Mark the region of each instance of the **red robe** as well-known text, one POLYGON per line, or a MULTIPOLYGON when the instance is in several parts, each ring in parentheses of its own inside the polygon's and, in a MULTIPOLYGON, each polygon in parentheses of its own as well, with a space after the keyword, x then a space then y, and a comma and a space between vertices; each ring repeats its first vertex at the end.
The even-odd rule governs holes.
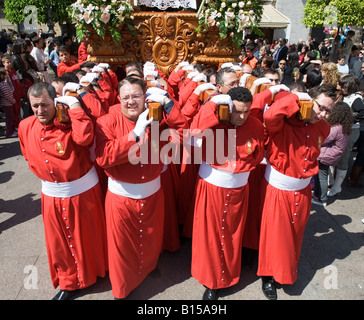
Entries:
MULTIPOLYGON (((146 276, 156 267, 162 248, 164 231, 164 195, 162 187, 157 192, 144 199, 134 199, 112 193, 108 189, 106 197, 105 206, 109 256, 109 273, 113 296, 119 298, 124 298, 143 281, 146 276)), ((99 165, 104 168, 106 174, 115 180, 130 183, 146 183, 158 178, 164 166, 160 159, 158 164, 152 164, 150 157, 147 164, 132 164, 129 160, 130 149, 137 146, 132 132, 136 123, 128 119, 122 114, 120 109, 113 107, 108 114, 98 119, 96 129, 96 159, 99 165)), ((180 131, 186 127, 185 119, 176 104, 172 109, 170 115, 164 115, 164 120, 159 124, 161 132, 167 125, 180 131)), ((151 148, 150 129, 147 129, 144 138, 137 144, 141 147, 146 144, 151 157, 151 148)), ((166 143, 160 140, 160 148, 166 143)))
POLYGON ((164 225, 163 250, 174 252, 180 250, 180 244, 179 227, 176 204, 178 191, 179 190, 178 186, 179 178, 178 173, 176 167, 174 163, 170 163, 166 168, 165 166, 161 175, 161 185, 165 196, 164 201, 165 212, 164 225))
MULTIPOLYGON (((104 277, 107 266, 106 229, 102 195, 99 182, 94 187, 76 196, 63 198, 47 196, 41 193, 42 210, 48 259, 53 287, 59 286, 62 290, 72 290, 84 288, 95 283, 98 276, 104 277)), ((83 110, 80 108, 69 111, 73 126, 56 123, 46 126, 42 125, 35 116, 30 116, 19 123, 19 139, 22 152, 32 172, 41 179, 52 182, 67 182, 76 180, 85 175, 91 169, 93 164, 90 159, 89 146, 94 136, 92 123, 83 110)))
MULTIPOLYGON (((243 237, 243 247, 258 250, 259 246, 259 240, 261 219, 260 190, 261 183, 264 181, 264 175, 266 167, 266 163, 260 163, 251 172, 249 178, 249 196, 247 216, 244 234, 243 237)), ((262 92, 254 95, 250 113, 250 115, 255 117, 263 123, 263 116, 265 105, 271 105, 272 99, 272 95, 270 90, 266 90, 262 92)), ((265 129, 265 141, 267 142, 268 137, 265 129)))
POLYGON ((179 98, 179 89, 181 85, 183 76, 184 76, 184 71, 185 70, 181 69, 177 71, 173 70, 170 74, 167 81, 174 93, 174 97, 177 101, 179 98))
MULTIPOLYGON (((282 284, 293 284, 297 277, 297 270, 304 230, 309 217, 311 204, 311 189, 310 185, 301 190, 293 191, 282 190, 274 187, 265 180, 262 185, 261 191, 263 207, 259 251, 258 276, 273 276, 276 281, 282 284)), ((264 113, 264 120, 269 136, 266 158, 274 169, 287 176, 300 179, 309 178, 318 173, 318 166, 317 157, 319 156, 321 144, 329 134, 330 126, 324 119, 314 124, 305 123, 297 118, 296 114, 299 108, 297 95, 290 94, 276 102, 264 113)))
MULTIPOLYGON (((198 177, 195 196, 195 206, 192 242, 192 264, 191 268, 192 276, 202 284, 211 289, 217 289, 232 286, 240 280, 242 239, 244 230, 249 190, 248 184, 238 188, 226 188, 213 185, 198 177)), ((239 173, 251 171, 263 158, 264 135, 263 126, 258 120, 250 116, 242 126, 236 127, 230 124, 218 123, 217 106, 214 102, 210 101, 202 106, 200 110, 191 123, 191 131, 198 129, 202 131, 211 127, 215 138, 217 129, 224 129, 224 151, 227 155, 228 138, 227 133, 229 129, 236 129, 236 146, 235 151, 236 161, 227 160, 224 165, 220 165, 215 159, 211 166, 215 168, 233 173, 239 173)), ((202 160, 206 162, 206 141, 204 138, 202 146, 202 160)), ((214 148, 221 147, 221 140, 218 145, 214 140, 214 148)))
POLYGON ((57 76, 60 77, 65 73, 69 72, 73 72, 79 69, 80 69, 80 63, 76 63, 75 61, 71 61, 68 63, 60 62, 57 66, 57 76))
MULTIPOLYGON (((180 172, 180 181, 179 179, 180 186, 178 196, 178 215, 179 223, 183 225, 183 237, 192 238, 193 221, 194 203, 194 194, 199 168, 199 163, 194 163, 194 146, 187 144, 192 142, 189 136, 185 137, 185 142, 182 154, 182 160, 180 172)), ((182 112, 185 116, 188 122, 192 122, 193 117, 196 115, 200 107, 200 103, 199 98, 196 94, 192 93, 183 107, 182 112)))

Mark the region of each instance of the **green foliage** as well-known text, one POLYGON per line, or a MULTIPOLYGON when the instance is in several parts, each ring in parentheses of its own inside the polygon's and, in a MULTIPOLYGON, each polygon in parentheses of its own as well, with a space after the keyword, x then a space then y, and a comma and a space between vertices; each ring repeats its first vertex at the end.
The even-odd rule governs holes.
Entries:
POLYGON ((308 0, 304 9, 304 17, 302 21, 307 27, 325 27, 328 25, 336 25, 336 27, 353 26, 364 26, 364 0, 308 0), (332 6, 336 10, 329 10, 328 6, 332 6))
POLYGON ((6 15, 6 19, 12 23, 17 24, 23 23, 26 17, 26 14, 24 14, 24 8, 29 5, 34 5, 37 9, 37 13, 38 23, 46 23, 48 19, 48 11, 51 6, 52 8, 52 20, 55 22, 60 22, 69 21, 67 9, 74 0, 50 0, 46 1, 42 0, 4 0, 4 11, 6 15))

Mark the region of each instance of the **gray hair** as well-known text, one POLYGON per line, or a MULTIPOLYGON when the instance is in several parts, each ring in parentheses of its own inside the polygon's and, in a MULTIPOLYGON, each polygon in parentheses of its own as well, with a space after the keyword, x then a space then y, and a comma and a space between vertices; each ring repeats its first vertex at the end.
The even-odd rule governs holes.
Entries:
POLYGON ((50 84, 45 82, 38 82, 31 86, 28 91, 28 99, 30 95, 37 97, 41 96, 44 92, 44 90, 46 90, 50 98, 50 99, 54 100, 56 97, 57 96, 55 88, 50 84))
POLYGON ((236 74, 235 70, 229 67, 225 67, 227 68, 223 68, 218 71, 216 75, 216 84, 224 85, 223 76, 226 73, 234 73, 236 74))

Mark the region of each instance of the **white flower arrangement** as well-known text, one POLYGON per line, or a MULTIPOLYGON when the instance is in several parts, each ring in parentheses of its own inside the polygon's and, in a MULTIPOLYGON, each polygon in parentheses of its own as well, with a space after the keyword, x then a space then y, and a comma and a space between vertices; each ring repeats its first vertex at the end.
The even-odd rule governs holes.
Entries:
POLYGON ((219 34, 222 39, 227 37, 228 35, 232 37, 234 43, 238 48, 242 42, 243 32, 244 30, 249 29, 261 35, 261 32, 258 28, 258 24, 261 18, 263 11, 263 1, 259 0, 244 1, 228 0, 218 0, 214 1, 210 0, 203 1, 197 14, 199 21, 199 25, 197 32, 205 31, 212 27, 216 26, 219 30, 219 34))
POLYGON ((99 36, 104 39, 106 32, 106 26, 108 26, 112 37, 115 42, 120 42, 121 38, 120 29, 123 23, 125 23, 133 34, 135 33, 135 28, 132 20, 134 17, 132 16, 133 8, 127 0, 78 0, 72 4, 69 9, 69 14, 76 27, 76 35, 79 42, 81 42, 86 33, 91 29, 94 29, 99 36))

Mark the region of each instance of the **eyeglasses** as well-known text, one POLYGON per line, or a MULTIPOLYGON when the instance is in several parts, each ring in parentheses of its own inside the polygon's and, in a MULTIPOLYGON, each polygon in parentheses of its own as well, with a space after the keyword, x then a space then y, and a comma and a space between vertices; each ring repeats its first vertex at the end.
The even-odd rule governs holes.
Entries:
POLYGON ((229 88, 233 88, 239 86, 239 80, 232 82, 228 84, 223 84, 229 88))
POLYGON ((132 100, 133 101, 139 101, 143 98, 143 94, 139 95, 127 96, 121 98, 121 101, 125 103, 127 103, 131 98, 132 100))
POLYGON ((315 99, 312 100, 318 105, 320 112, 327 112, 325 113, 330 114, 331 112, 330 108, 326 107, 327 106, 323 106, 315 99))
POLYGON ((286 63, 279 63, 279 65, 286 65, 286 63))

